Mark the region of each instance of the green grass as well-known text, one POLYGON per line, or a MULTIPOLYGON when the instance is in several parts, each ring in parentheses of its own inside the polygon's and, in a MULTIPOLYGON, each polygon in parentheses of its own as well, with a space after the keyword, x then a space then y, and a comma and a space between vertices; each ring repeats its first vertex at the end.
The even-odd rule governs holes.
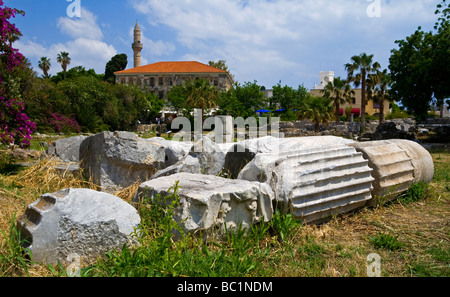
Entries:
POLYGON ((248 231, 239 226, 235 231, 227 230, 226 235, 223 239, 204 242, 200 237, 194 237, 189 234, 184 234, 176 222, 172 219, 173 211, 178 204, 177 185, 174 185, 172 195, 164 198, 158 197, 151 204, 141 203, 140 212, 143 223, 140 231, 138 230, 140 245, 134 249, 124 246, 121 250, 108 252, 105 258, 81 271, 83 276, 100 276, 104 277, 121 276, 177 276, 208 277, 223 276, 227 277, 250 276, 261 272, 261 262, 270 251, 270 246, 264 246, 264 241, 271 231, 282 242, 289 240, 297 223, 289 216, 277 215, 277 219, 268 223, 262 223, 254 226, 248 231))
POLYGON ((6 251, 4 253, 0 253, 0 277, 6 276, 17 273, 21 274, 25 274, 29 276, 28 268, 32 260, 32 256, 30 251, 22 248, 25 242, 21 237, 20 230, 17 229, 15 222, 15 215, 11 220, 9 231, 9 235, 0 230, 0 234, 4 237, 5 242, 4 246, 6 251))
POLYGON ((427 197, 427 193, 429 186, 427 183, 423 182, 418 182, 411 185, 406 192, 402 194, 398 197, 398 201, 402 202, 403 203, 411 203, 423 200, 427 197))
POLYGON ((377 249, 386 249, 392 251, 396 251, 401 249, 404 245, 403 243, 398 240, 399 235, 395 236, 388 234, 380 233, 375 236, 371 237, 370 236, 370 241, 374 246, 377 249))
MULTIPOLYGON (((204 242, 201 236, 183 233, 171 216, 179 202, 176 184, 170 197, 156 199, 151 203, 140 203, 138 208, 142 222, 135 234, 141 245, 110 251, 97 261, 82 269, 81 275, 85 277, 154 276, 226 277, 245 276, 366 276, 366 256, 374 252, 379 253, 381 257, 382 272, 383 276, 408 276, 441 277, 450 276, 450 247, 448 237, 449 231, 446 218, 450 199, 445 187, 448 183, 448 165, 450 158, 449 152, 437 152, 432 154, 435 159, 435 176, 429 185, 415 184, 401 197, 391 203, 332 220, 320 226, 306 226, 289 215, 276 212, 272 220, 254 225, 250 230, 238 229, 230 232, 224 237, 204 242)), ((0 276, 68 276, 63 265, 48 266, 32 265, 24 255, 19 234, 15 224, 16 217, 12 217, 9 226, 0 227, 0 276)), ((13 175, 0 175, 0 202, 3 207, 13 203, 24 204, 13 209, 24 209, 29 202, 37 199, 40 194, 38 184, 52 185, 56 177, 47 173, 40 178, 41 170, 29 175, 33 182, 20 183, 27 172, 21 172, 16 180, 13 175), (37 197, 29 197, 31 193, 37 197)), ((54 187, 62 187, 59 182, 54 187)), ((46 186, 45 191, 51 190, 46 186)))

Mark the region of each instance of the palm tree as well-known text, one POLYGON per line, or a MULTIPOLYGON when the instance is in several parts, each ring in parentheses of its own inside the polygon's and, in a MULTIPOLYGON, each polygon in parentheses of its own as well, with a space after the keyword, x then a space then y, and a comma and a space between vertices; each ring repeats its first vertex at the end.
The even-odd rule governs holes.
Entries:
POLYGON ((57 62, 61 64, 64 74, 64 80, 66 77, 67 66, 70 64, 71 58, 69 57, 69 53, 65 52, 61 52, 59 55, 58 53, 57 62))
POLYGON ((204 110, 207 109, 216 107, 216 102, 218 98, 219 93, 217 89, 209 83, 206 79, 201 78, 199 79, 195 79, 195 81, 186 80, 183 92, 186 99, 186 105, 192 108, 196 108, 201 109, 202 121, 203 123, 203 118, 204 110))
POLYGON ((385 117, 384 110, 384 104, 386 100, 390 101, 389 91, 388 89, 390 85, 391 81, 390 75, 387 72, 387 68, 382 71, 378 71, 374 74, 370 74, 368 81, 369 81, 368 86, 371 87, 368 91, 368 94, 374 102, 378 103, 380 107, 379 122, 380 124, 384 122, 385 117))
POLYGON ((333 82, 329 82, 321 92, 323 93, 325 98, 333 99, 335 107, 335 111, 336 123, 339 123, 340 115, 340 104, 344 104, 346 102, 350 103, 355 93, 351 88, 348 82, 344 80, 339 77, 334 78, 333 82))
POLYGON ((375 72, 380 68, 380 64, 377 62, 373 62, 373 55, 368 55, 365 53, 363 53, 358 56, 356 55, 351 58, 351 62, 344 65, 348 74, 347 82, 353 82, 356 87, 361 86, 361 123, 361 133, 365 128, 365 117, 366 95, 366 82, 368 75, 375 72))
POLYGON ((314 122, 315 128, 315 133, 319 133, 320 123, 327 124, 333 117, 333 111, 332 100, 328 98, 311 96, 308 96, 304 102, 298 113, 299 119, 308 119, 314 122))
POLYGON ((41 57, 40 62, 39 60, 38 66, 43 72, 44 73, 44 77, 47 78, 49 77, 48 72, 49 71, 51 66, 50 59, 49 59, 46 57, 41 57))

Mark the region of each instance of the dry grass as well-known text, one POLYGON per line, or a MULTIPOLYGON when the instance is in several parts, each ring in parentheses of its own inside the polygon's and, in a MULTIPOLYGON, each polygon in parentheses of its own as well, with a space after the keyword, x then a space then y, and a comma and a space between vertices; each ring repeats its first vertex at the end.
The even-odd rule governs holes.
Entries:
MULTIPOLYGON (((450 208, 450 185, 448 179, 450 160, 450 154, 446 152, 432 153, 435 165, 435 177, 430 184, 427 199, 413 203, 403 204, 398 200, 390 204, 369 209, 364 209, 355 214, 350 214, 336 218, 327 223, 320 226, 305 226, 296 236, 292 245, 296 247, 305 245, 305 238, 312 240, 323 249, 323 268, 313 276, 365 276, 367 264, 366 257, 371 253, 378 253, 381 257, 382 275, 403 277, 417 275, 416 270, 424 265, 428 274, 450 275, 450 263, 448 259, 450 252, 450 230, 449 226, 450 208), (369 238, 381 233, 399 236, 398 240, 406 245, 399 251, 393 251, 375 248, 370 242, 369 238), (436 260, 435 250, 446 254, 446 259, 436 260)), ((292 266, 286 264, 279 272, 279 276, 298 276, 311 275, 311 271, 305 270, 300 262, 292 266)))
MULTIPOLYGON (((425 269, 425 274, 450 276, 448 256, 450 252, 449 236, 450 188, 448 177, 450 153, 432 153, 435 164, 435 178, 431 183, 427 199, 415 203, 403 204, 398 201, 390 204, 370 209, 364 209, 356 213, 338 217, 320 226, 303 226, 298 228, 288 244, 284 246, 269 237, 265 239, 264 244, 271 247, 270 255, 260 264, 270 276, 366 276, 367 261, 365 257, 374 252, 381 255, 382 276, 408 276, 418 275, 418 268, 425 269), (387 233, 399 236, 398 240, 405 244, 400 251, 377 249, 370 243, 369 238, 380 233, 387 233), (443 259, 439 259, 434 251, 442 252, 447 255, 443 259)), ((7 233, 13 216, 20 216, 29 204, 35 202, 43 193, 51 193, 66 188, 89 188, 98 190, 97 186, 69 174, 64 177, 55 168, 56 160, 43 159, 13 176, 0 176, 0 230, 7 233)), ((115 194, 127 202, 132 200, 140 183, 137 183, 115 194)), ((36 265, 29 270, 30 276, 47 276, 52 275, 47 267, 36 265)), ((0 254, 5 240, 0 236, 0 254)))
MULTIPOLYGON (((55 159, 43 158, 45 159, 35 160, 33 164, 28 168, 22 169, 15 175, 5 176, 0 174, 0 231, 8 234, 11 221, 14 216, 17 218, 24 213, 28 205, 36 201, 42 195, 46 193, 51 193, 68 188, 86 188, 100 191, 99 187, 91 182, 80 179, 78 175, 73 175, 68 171, 58 170, 57 166, 61 164, 55 159)), ((137 183, 119 192, 114 194, 119 197, 128 202, 132 200, 140 183, 137 183)), ((30 276, 49 276, 50 272, 47 268, 35 264, 29 271, 30 276)), ((5 253, 2 249, 6 239, 0 235, 0 253, 5 253)))

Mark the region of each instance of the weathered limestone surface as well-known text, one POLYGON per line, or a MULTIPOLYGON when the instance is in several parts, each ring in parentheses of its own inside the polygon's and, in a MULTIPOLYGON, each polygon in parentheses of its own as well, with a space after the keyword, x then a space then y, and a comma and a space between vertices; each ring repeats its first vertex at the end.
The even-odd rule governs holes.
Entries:
POLYGON ((333 138, 312 137, 304 139, 304 143, 300 140, 294 145, 299 149, 277 152, 279 153, 258 153, 253 160, 246 165, 238 175, 239 179, 268 183, 274 191, 277 207, 286 212, 290 211, 296 217, 307 223, 319 222, 334 215, 355 210, 364 206, 367 200, 371 198, 372 181, 374 180, 371 174, 372 169, 368 165, 368 161, 363 158, 362 153, 358 152, 353 148, 345 145, 353 141, 344 141, 340 143, 337 139, 333 142, 333 138))
POLYGON ((176 173, 183 172, 198 174, 217 175, 222 171, 225 160, 225 154, 221 146, 212 141, 210 138, 205 137, 191 145, 188 155, 186 155, 175 164, 160 170, 153 175, 152 178, 156 178, 169 175, 176 173))
POLYGON ((156 143, 163 146, 165 149, 166 158, 165 156, 165 167, 170 166, 184 159, 191 150, 193 144, 192 142, 178 141, 173 141, 167 140, 161 137, 156 137, 144 140, 151 143, 156 143))
POLYGON ((235 230, 240 223, 244 229, 262 220, 268 221, 272 219, 273 210, 272 205, 274 194, 271 188, 266 184, 241 180, 233 180, 210 175, 206 175, 186 173, 178 173, 169 176, 153 179, 141 184, 133 201, 140 202, 145 197, 152 199, 158 195, 165 197, 171 194, 169 190, 179 180, 179 189, 180 205, 175 211, 175 219, 185 232, 195 232, 200 230, 211 231, 218 230, 220 235, 224 230, 225 223, 228 230, 235 230))
POLYGON ((81 136, 76 136, 57 140, 50 143, 46 151, 46 155, 59 158, 62 162, 79 162, 80 158, 79 157, 80 146, 82 142, 86 139, 86 136, 80 135, 81 136))
POLYGON ((375 179, 373 183, 372 199, 368 205, 375 205, 379 199, 386 200, 391 200, 401 193, 406 191, 413 183, 421 181, 426 182, 430 182, 434 173, 434 165, 431 156, 428 151, 413 141, 399 139, 385 140, 349 144, 363 154, 366 159, 369 160, 369 166, 374 169, 372 174, 375 179))
POLYGON ((430 153, 423 147, 419 144, 413 141, 401 139, 392 139, 388 141, 395 143, 404 150, 409 157, 411 157, 414 168, 415 183, 420 181, 430 183, 434 175, 434 165, 432 157, 430 153))
POLYGON ((226 154, 224 167, 224 171, 228 172, 232 178, 237 178, 240 172, 257 154, 264 153, 270 153, 275 154, 319 146, 332 146, 338 144, 344 144, 353 143, 353 140, 332 136, 323 136, 280 138, 272 136, 267 136, 263 137, 241 141, 231 146, 226 154))
MULTIPOLYGON (((173 143, 159 139, 143 139, 138 137, 135 133, 127 132, 103 132, 96 135, 86 138, 82 143, 80 147, 80 167, 87 178, 91 178, 93 182, 101 187, 103 191, 112 192, 127 187, 137 182, 147 180, 156 172, 161 169, 174 163, 183 156, 185 147, 180 147, 173 143)), ((190 144, 179 143, 180 146, 190 144)))
POLYGON ((65 263, 68 256, 75 253, 81 257, 84 263, 94 260, 99 256, 115 248, 121 248, 124 244, 133 242, 131 235, 140 222, 140 218, 135 208, 117 197, 109 194, 86 189, 65 189, 55 193, 42 195, 37 201, 30 205, 18 221, 18 226, 22 233, 22 237, 30 243, 25 247, 31 250, 34 261, 40 263, 55 264, 59 261, 65 263))

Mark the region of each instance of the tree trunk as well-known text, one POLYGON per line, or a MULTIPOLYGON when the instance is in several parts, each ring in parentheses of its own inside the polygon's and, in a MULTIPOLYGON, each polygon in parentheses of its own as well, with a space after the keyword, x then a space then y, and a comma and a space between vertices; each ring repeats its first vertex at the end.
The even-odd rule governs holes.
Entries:
POLYGON ((335 105, 336 109, 335 112, 336 120, 336 124, 338 124, 340 120, 340 111, 339 98, 336 98, 335 101, 335 105))
POLYGON ((384 111, 384 100, 385 99, 381 98, 379 103, 380 107, 379 122, 379 124, 382 124, 383 123, 385 118, 384 111))
POLYGON ((365 72, 362 72, 362 81, 361 100, 361 111, 360 109, 361 115, 360 113, 361 121, 361 127, 360 131, 361 133, 365 131, 365 118, 366 100, 366 81, 365 72))

